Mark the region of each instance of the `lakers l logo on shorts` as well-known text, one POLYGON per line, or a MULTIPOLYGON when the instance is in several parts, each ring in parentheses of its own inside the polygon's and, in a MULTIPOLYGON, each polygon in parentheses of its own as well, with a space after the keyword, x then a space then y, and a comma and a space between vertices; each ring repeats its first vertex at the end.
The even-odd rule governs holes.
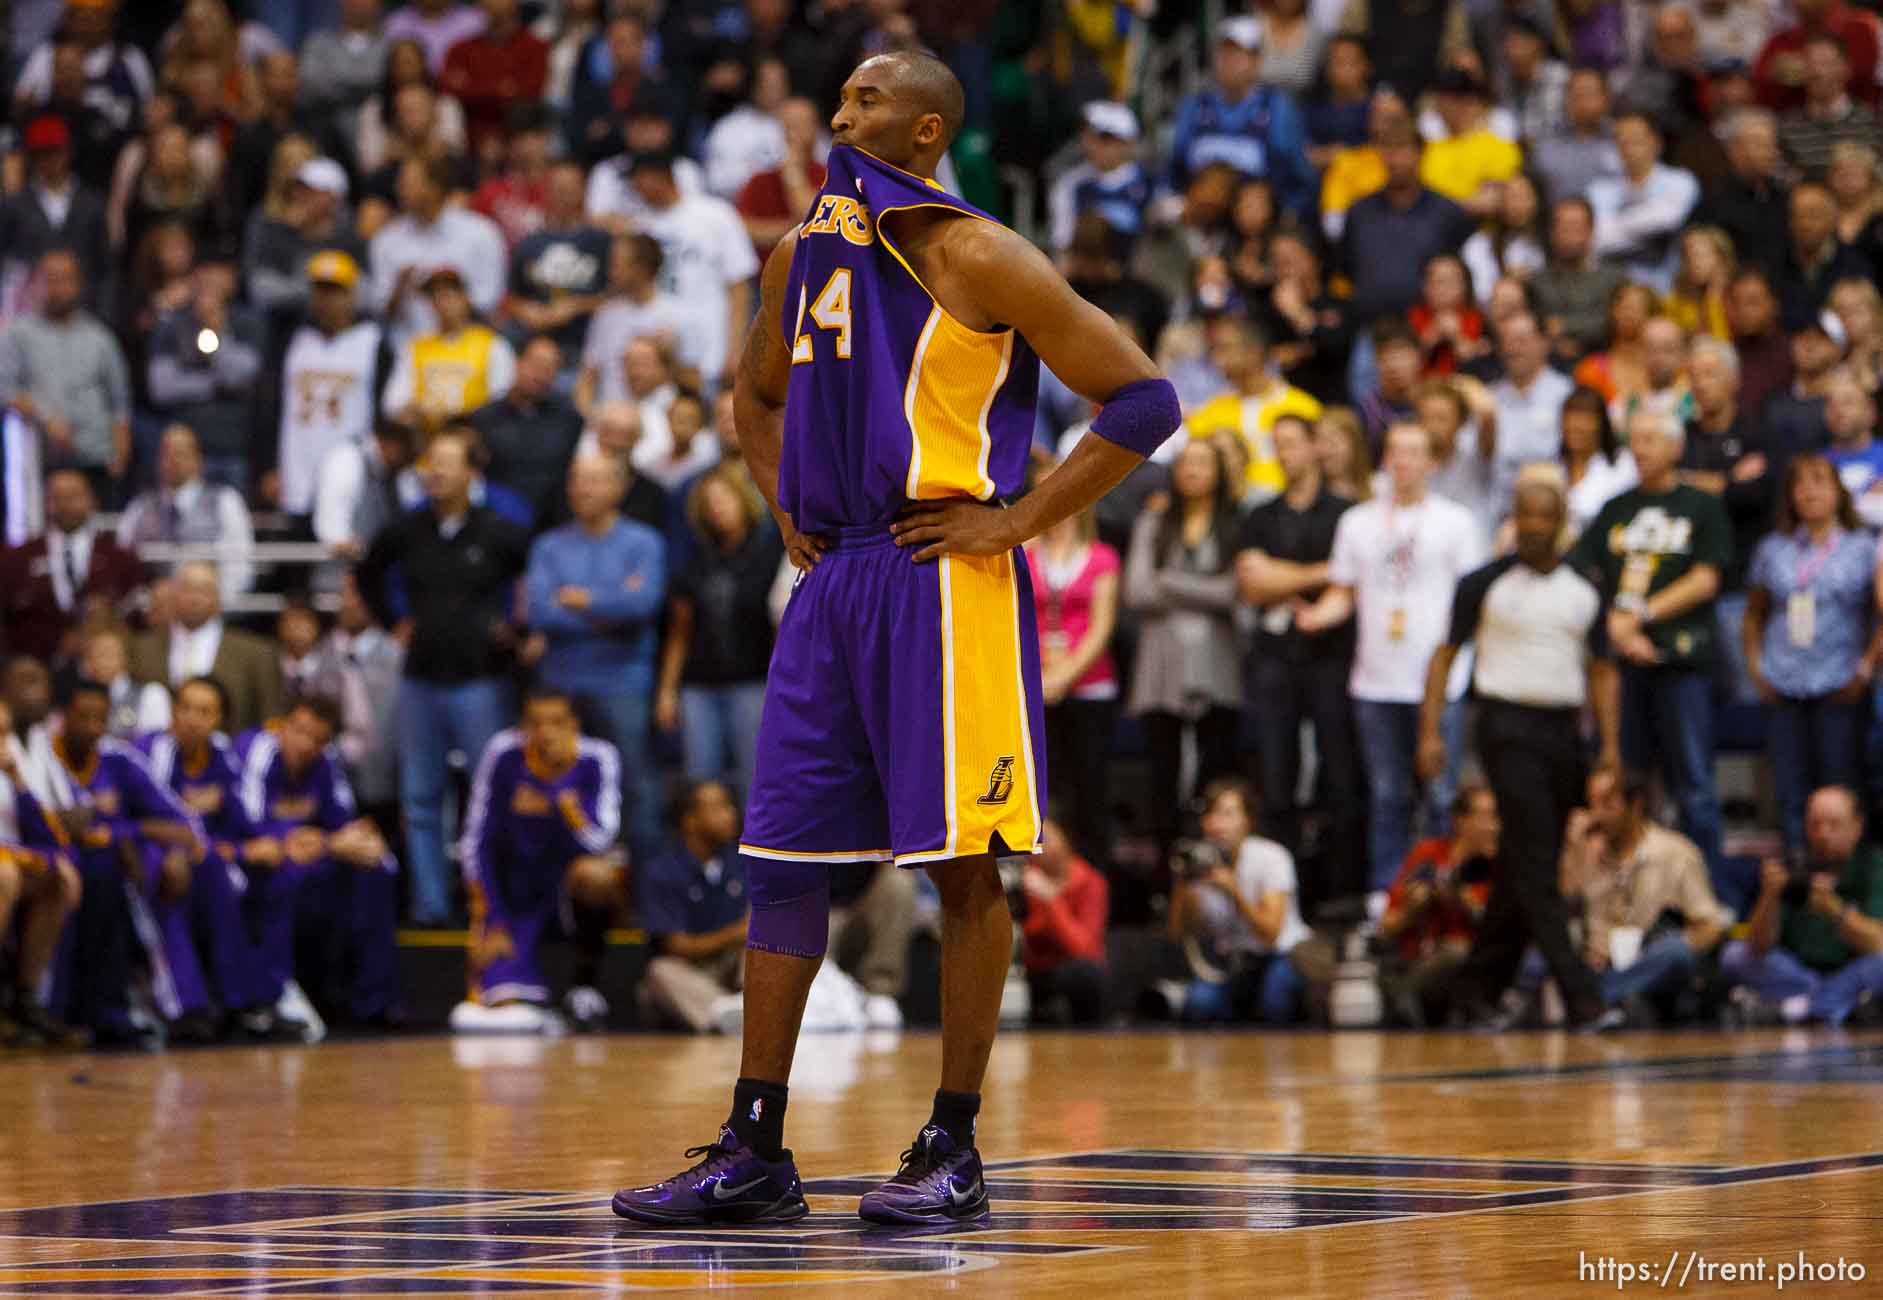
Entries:
POLYGON ((995 805, 1004 804, 1010 796, 1013 788, 1013 771, 1014 757, 1010 755, 999 758, 991 771, 987 791, 976 800, 979 805, 995 805))

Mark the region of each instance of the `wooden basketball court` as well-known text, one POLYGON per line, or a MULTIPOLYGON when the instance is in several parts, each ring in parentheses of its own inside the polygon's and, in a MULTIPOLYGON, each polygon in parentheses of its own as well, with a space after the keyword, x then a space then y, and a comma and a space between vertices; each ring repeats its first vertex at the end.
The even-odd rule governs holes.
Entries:
POLYGON ((1053 1296, 1535 1296, 1615 1291, 1623 1263, 1638 1271, 1622 1290, 1726 1294, 1784 1294, 1883 1295, 1883 1040, 1873 1034, 1772 1032, 1621 1037, 1154 1033, 1006 1035, 996 1047, 980 1135, 996 1214, 986 1227, 925 1232, 870 1229, 853 1216, 855 1197, 887 1172, 927 1111, 940 1051, 933 1034, 806 1038, 793 1082, 789 1134, 808 1182, 813 1217, 784 1231, 650 1232, 611 1217, 611 1190, 671 1173, 723 1117, 736 1043, 648 1036, 467 1042, 433 1038, 136 1056, 0 1058, 0 1295, 559 1296, 644 1289, 798 1287, 811 1294, 1053 1296))

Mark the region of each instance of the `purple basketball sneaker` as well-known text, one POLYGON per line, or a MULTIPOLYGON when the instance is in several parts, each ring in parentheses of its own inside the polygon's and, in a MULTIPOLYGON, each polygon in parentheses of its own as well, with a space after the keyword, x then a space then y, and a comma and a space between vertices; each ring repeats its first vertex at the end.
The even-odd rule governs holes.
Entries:
POLYGON ((895 1176, 861 1198, 857 1211, 864 1220, 887 1224, 929 1224, 985 1218, 990 1213, 981 1160, 976 1148, 958 1148, 944 1129, 931 1125, 923 1129, 912 1147, 903 1153, 901 1168, 895 1176))
POLYGON ((697 1164, 658 1184, 619 1191, 611 1200, 614 1214, 640 1223, 668 1226, 700 1226, 791 1222, 809 1214, 798 1173, 788 1150, 780 1162, 768 1162, 742 1143, 728 1127, 722 1127, 715 1143, 686 1150, 686 1157, 702 1157, 697 1164))

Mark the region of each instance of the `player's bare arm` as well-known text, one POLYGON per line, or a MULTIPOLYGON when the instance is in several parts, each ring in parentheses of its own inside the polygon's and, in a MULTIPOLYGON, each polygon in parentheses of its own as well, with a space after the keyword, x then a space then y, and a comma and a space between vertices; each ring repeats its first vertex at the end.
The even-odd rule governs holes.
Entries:
MULTIPOLYGON (((1077 295, 1044 255, 1020 235, 987 222, 949 217, 916 232, 911 247, 930 276, 929 285, 945 309, 975 329, 1012 326, 1070 389, 1095 402, 1107 403, 1133 385, 1162 382, 1155 364, 1104 312, 1077 295)), ((1144 455, 1101 434, 1082 439, 1065 463, 1011 509, 1001 510, 964 498, 910 505, 893 527, 899 545, 921 547, 914 558, 921 562, 949 553, 989 555, 1006 551, 1096 502, 1142 462, 1144 455)), ((1173 398, 1169 428, 1175 427, 1173 398)))
POLYGON ((768 257, 762 272, 758 315, 747 334, 735 378, 734 395, 735 425, 744 459, 779 528, 793 563, 801 569, 813 568, 823 551, 821 539, 798 532, 792 519, 778 504, 777 492, 785 406, 790 370, 790 352, 782 335, 781 312, 797 237, 795 230, 783 237, 768 257))

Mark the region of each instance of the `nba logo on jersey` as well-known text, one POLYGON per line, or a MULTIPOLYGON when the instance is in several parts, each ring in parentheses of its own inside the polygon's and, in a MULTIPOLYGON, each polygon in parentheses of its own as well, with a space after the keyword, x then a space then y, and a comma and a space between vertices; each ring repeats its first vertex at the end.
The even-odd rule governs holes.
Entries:
POLYGON ((995 805, 1004 804, 1010 796, 1013 786, 1013 772, 1014 758, 1011 754, 999 758, 991 771, 987 791, 977 799, 977 803, 984 805, 995 805))

